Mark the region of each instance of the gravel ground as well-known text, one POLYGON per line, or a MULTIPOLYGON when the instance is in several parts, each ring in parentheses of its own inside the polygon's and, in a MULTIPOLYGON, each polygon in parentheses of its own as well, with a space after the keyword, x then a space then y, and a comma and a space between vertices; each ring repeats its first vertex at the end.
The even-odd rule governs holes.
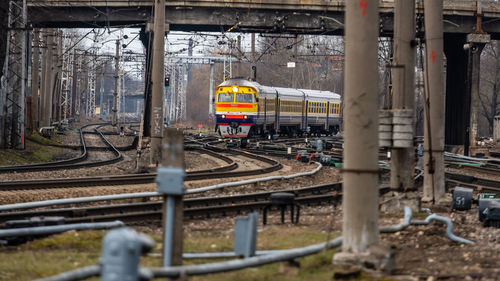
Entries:
MULTIPOLYGON (((451 218, 454 223, 454 234, 475 241, 475 245, 465 245, 452 242, 445 236, 445 228, 443 224, 434 222, 429 226, 411 226, 405 230, 394 234, 381 234, 382 244, 388 245, 394 250, 396 259, 396 275, 413 276, 414 280, 433 280, 446 278, 446 280, 500 280, 500 229, 483 227, 477 220, 477 207, 469 211, 451 212, 450 206, 440 207, 425 205, 436 213, 451 218)), ((155 191, 157 187, 153 184, 127 186, 40 190, 36 191, 16 191, 0 193, 0 201, 4 204, 52 199, 134 192, 155 191)), ((250 192, 295 188, 323 183, 339 181, 342 177, 338 168, 325 167, 316 175, 283 181, 273 181, 208 192, 202 196, 218 196, 250 192)), ((87 176, 131 173, 135 168, 135 151, 125 152, 125 161, 104 167, 99 167, 75 170, 27 173, 0 174, 0 180, 11 180, 41 178, 87 176)), ((304 207, 301 211, 300 223, 292 226, 287 217, 286 226, 312 229, 331 234, 332 237, 340 233, 342 226, 342 207, 323 206, 321 207, 304 207)), ((220 235, 226 236, 231 233, 234 226, 234 218, 218 218, 199 221, 189 221, 185 223, 185 235, 189 236, 202 231, 208 235, 220 235)), ((185 153, 186 157, 186 167, 190 170, 204 169, 226 163, 207 155, 189 151, 185 153)), ((294 160, 278 159, 283 163, 284 169, 263 176, 291 174, 312 170, 317 166, 302 163, 294 160)), ((251 177, 204 180, 186 182, 186 188, 193 188, 231 181, 246 179, 251 177)), ((383 213, 380 217, 380 225, 396 224, 402 221, 402 213, 383 213)), ((259 229, 276 227, 280 225, 279 212, 270 212, 267 226, 259 225, 259 229)), ((246 158, 232 155, 238 163, 250 168, 256 168, 259 164, 246 158)), ((161 233, 158 225, 149 225, 136 228, 147 233, 161 233)), ((111 137, 118 142, 131 143, 132 137, 111 137)), ((148 159, 146 152, 142 157, 148 159)), ((68 133, 68 138, 75 137, 68 133)))

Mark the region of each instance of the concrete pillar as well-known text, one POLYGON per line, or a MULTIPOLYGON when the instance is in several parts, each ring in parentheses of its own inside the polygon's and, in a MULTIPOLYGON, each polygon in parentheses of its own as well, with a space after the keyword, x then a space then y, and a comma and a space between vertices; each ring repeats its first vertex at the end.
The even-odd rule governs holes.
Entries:
POLYGON ((468 109, 464 102, 466 97, 467 65, 468 61, 467 52, 462 48, 466 42, 466 36, 462 34, 448 34, 444 34, 444 51, 446 55, 446 88, 445 131, 445 141, 446 145, 464 145, 465 141, 465 133, 468 122, 466 123, 465 113, 468 109))
POLYGON ((470 155, 469 148, 471 146, 476 146, 477 133, 478 129, 478 120, 481 108, 479 96, 480 72, 480 63, 481 53, 486 43, 490 42, 490 35, 488 34, 471 33, 467 35, 467 43, 464 47, 467 49, 469 58, 468 63, 468 83, 467 88, 468 92, 466 96, 466 104, 470 104, 469 114, 465 113, 470 119, 466 132, 464 148, 464 155, 470 155))
POLYGON ((32 115, 32 127, 34 131, 38 131, 38 126, 39 118, 38 120, 39 103, 39 99, 38 95, 39 91, 39 84, 40 50, 39 46, 40 42, 40 34, 39 29, 34 29, 33 34, 33 49, 31 74, 32 76, 32 95, 31 93, 32 101, 32 109, 31 107, 32 115))
POLYGON ((493 138, 495 142, 500 143, 500 115, 494 117, 493 134, 493 138))
POLYGON ((153 53, 152 70, 151 76, 152 80, 152 96, 151 125, 151 154, 150 163, 157 166, 160 164, 161 156, 161 147, 163 127, 163 104, 164 82, 164 48, 165 44, 164 40, 165 32, 165 0, 155 0, 154 21, 153 53))
MULTIPOLYGON (((392 69, 393 87, 393 100, 392 104, 394 109, 406 109, 414 111, 415 105, 415 87, 414 83, 416 46, 415 41, 415 1, 395 0, 395 7, 394 36, 394 56, 392 69)), ((414 147, 409 148, 396 148, 392 149, 391 162, 391 187, 394 189, 405 190, 412 189, 414 185, 413 174, 414 154, 414 147)))
POLYGON ((425 51, 425 71, 426 97, 424 113, 424 194, 423 201, 437 200, 443 197, 445 192, 444 171, 444 120, 445 102, 443 76, 443 23, 442 18, 443 0, 424 0, 425 26, 425 38, 426 42, 425 51))
POLYGON ((378 136, 378 44, 379 24, 378 1, 363 1, 363 5, 356 1, 346 1, 345 60, 345 84, 346 90, 344 102, 345 142, 344 150, 343 217, 343 241, 342 248, 343 252, 356 254, 367 251, 369 246, 379 244, 378 215, 378 201, 379 196, 378 185, 378 138, 373 136, 378 136))
POLYGON ((42 62, 44 66, 42 76, 44 81, 40 99, 40 126, 50 126, 52 111, 52 94, 51 96, 52 61, 53 35, 52 30, 48 29, 44 35, 45 47, 45 51, 42 62))

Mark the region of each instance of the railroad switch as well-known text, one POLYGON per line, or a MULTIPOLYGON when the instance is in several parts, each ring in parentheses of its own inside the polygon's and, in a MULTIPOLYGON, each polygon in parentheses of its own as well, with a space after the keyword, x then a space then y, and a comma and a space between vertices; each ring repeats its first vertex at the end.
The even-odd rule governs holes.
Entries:
POLYGON ((266 205, 263 210, 263 224, 265 225, 267 222, 267 210, 273 206, 277 206, 281 212, 281 222, 284 223, 285 217, 285 211, 288 205, 290 208, 291 222, 297 224, 299 220, 300 212, 300 205, 295 201, 296 196, 295 194, 286 192, 280 192, 276 193, 272 193, 269 198, 269 204, 266 205), (295 215, 294 213, 295 207, 297 210, 295 215))

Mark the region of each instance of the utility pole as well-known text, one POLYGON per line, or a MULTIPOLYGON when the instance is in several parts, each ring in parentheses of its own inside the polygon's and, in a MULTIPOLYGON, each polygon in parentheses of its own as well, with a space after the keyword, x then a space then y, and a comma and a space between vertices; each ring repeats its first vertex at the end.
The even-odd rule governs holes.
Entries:
MULTIPOLYGON (((100 101, 99 105, 100 111, 100 116, 101 118, 106 115, 105 114, 104 105, 105 105, 104 98, 104 78, 105 68, 107 64, 107 63, 102 66, 101 74, 100 91, 100 101)), ((105 120, 104 117, 103 120, 105 120)))
POLYGON ((214 101, 214 90, 215 92, 214 85, 214 64, 212 61, 210 64, 210 78, 209 101, 209 120, 213 120, 215 116, 214 101))
MULTIPOLYGON (((415 93, 414 88, 414 72, 416 52, 415 35, 415 1, 395 0, 394 40, 394 56, 392 68, 393 86, 393 109, 398 110, 407 110, 413 112, 412 116, 415 114, 414 97, 415 93)), ((414 151, 413 146, 409 148, 393 148, 391 158, 391 188, 403 191, 404 190, 412 189, 414 185, 413 177, 414 151)), ((413 125, 410 127, 414 128, 414 117, 412 117, 413 125)))
POLYGON ((5 66, 6 85, 5 90, 0 96, 0 104, 2 105, 1 112, 2 119, 0 135, 0 147, 21 149, 25 149, 25 122, 26 110, 25 106, 26 100, 26 77, 27 73, 26 68, 27 62, 26 53, 27 45, 26 47, 27 33, 26 29, 27 19, 27 11, 26 0, 10 0, 8 8, 8 27, 7 44, 5 66))
POLYGON ((38 116, 39 108, 39 99, 38 95, 39 91, 39 72, 40 50, 39 46, 40 42, 40 34, 39 29, 34 29, 33 34, 33 42, 32 71, 31 76, 32 74, 32 110, 31 108, 32 114, 32 125, 33 131, 37 131, 39 122, 38 116))
POLYGON ((52 59, 53 37, 53 33, 51 29, 47 29, 45 36, 45 56, 42 58, 45 62, 45 67, 43 70, 44 72, 42 76, 44 79, 44 86, 41 97, 40 112, 40 126, 50 126, 52 109, 51 81, 52 75, 52 59))
POLYGON ((467 44, 464 45, 464 49, 468 52, 467 83, 467 89, 465 101, 465 122, 467 126, 464 147, 464 155, 468 156, 473 154, 469 150, 471 146, 476 146, 479 119, 480 115, 480 100, 479 96, 480 82, 480 64, 482 51, 485 45, 491 41, 491 36, 482 30, 482 5, 480 0, 476 0, 476 31, 467 35, 467 44))
POLYGON ((78 103, 79 105, 79 97, 78 93, 80 85, 79 71, 78 71, 81 64, 81 58, 76 51, 75 49, 73 54, 74 58, 73 70, 72 74, 73 76, 72 80, 73 80, 72 88, 71 107, 71 116, 76 117, 77 114, 79 114, 78 103))
POLYGON ((112 112, 113 110, 112 119, 112 126, 116 126, 117 124, 117 108, 118 88, 119 68, 119 47, 120 41, 116 39, 116 45, 115 66, 115 72, 114 76, 115 82, 114 86, 113 99, 113 107, 112 112))
POLYGON ((445 123, 444 119, 445 111, 445 100, 443 78, 443 23, 442 18, 443 0, 424 0, 425 30, 425 93, 424 120, 424 192, 422 201, 434 201, 443 197, 445 193, 444 162, 444 135, 445 123))
POLYGON ((55 116, 54 120, 60 122, 61 118, 62 108, 62 96, 64 89, 63 90, 62 77, 63 55, 62 56, 63 46, 63 34, 62 30, 59 30, 58 33, 57 59, 56 61, 57 65, 56 70, 58 79, 57 80, 57 89, 55 93, 56 95, 54 100, 55 108, 55 116))
POLYGON ((163 125, 163 90, 164 85, 163 81, 164 77, 164 52, 165 44, 164 40, 165 32, 165 0, 155 0, 154 19, 153 46, 153 50, 152 71, 151 75, 152 79, 152 96, 151 125, 151 156, 150 163, 156 166, 160 165, 161 155, 161 148, 163 125))
POLYGON ((345 124, 344 139, 344 152, 343 215, 342 252, 334 256, 334 261, 341 261, 343 257, 352 255, 357 258, 360 253, 369 251, 369 247, 379 243, 378 215, 379 196, 378 177, 379 170, 378 163, 378 122, 378 45, 379 23, 378 1, 361 1, 363 5, 358 1, 346 1, 345 57, 346 65, 345 83, 346 91, 344 102, 344 120, 345 124))

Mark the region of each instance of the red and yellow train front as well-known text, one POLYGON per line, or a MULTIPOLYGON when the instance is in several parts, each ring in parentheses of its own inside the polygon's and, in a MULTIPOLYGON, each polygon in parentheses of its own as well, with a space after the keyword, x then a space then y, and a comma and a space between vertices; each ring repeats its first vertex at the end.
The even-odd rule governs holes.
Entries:
POLYGON ((221 135, 225 137, 232 137, 247 138, 251 128, 255 123, 257 112, 257 91, 252 87, 233 85, 225 85, 216 88, 215 107, 217 124, 221 135))

